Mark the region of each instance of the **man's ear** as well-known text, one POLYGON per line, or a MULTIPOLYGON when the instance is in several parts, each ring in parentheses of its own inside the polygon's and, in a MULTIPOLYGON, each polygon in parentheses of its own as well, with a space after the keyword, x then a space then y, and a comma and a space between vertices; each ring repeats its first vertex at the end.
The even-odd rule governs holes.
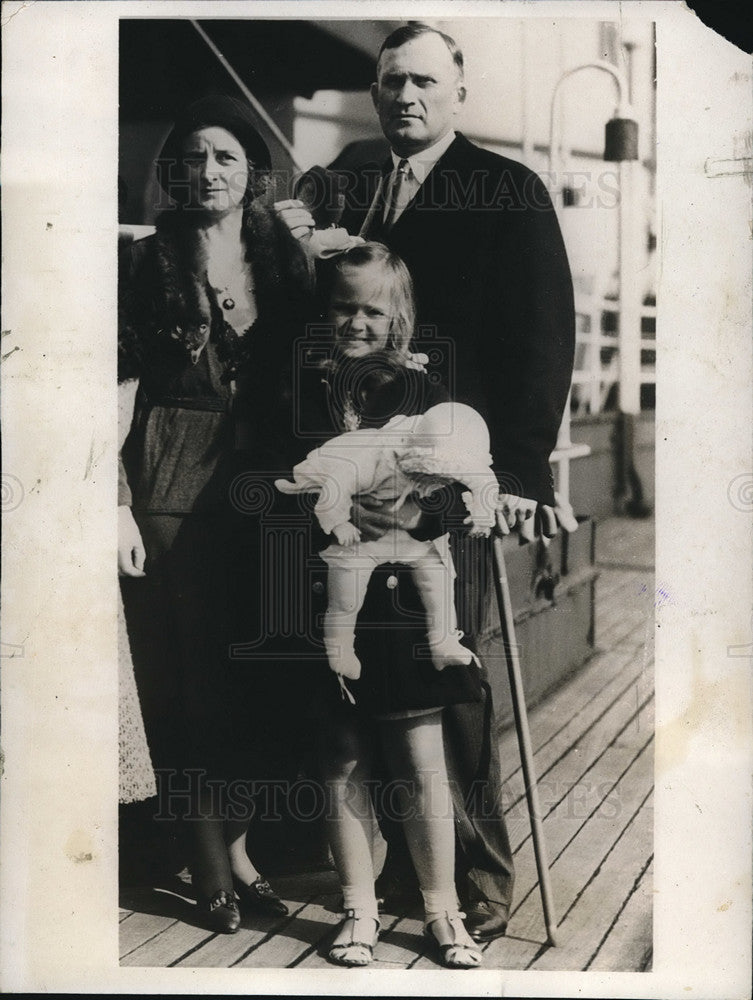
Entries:
POLYGON ((461 83, 457 88, 457 99, 459 104, 463 104, 466 98, 466 89, 461 83))
POLYGON ((378 82, 373 82, 370 86, 370 94, 375 110, 378 110, 377 100, 378 100, 378 82))

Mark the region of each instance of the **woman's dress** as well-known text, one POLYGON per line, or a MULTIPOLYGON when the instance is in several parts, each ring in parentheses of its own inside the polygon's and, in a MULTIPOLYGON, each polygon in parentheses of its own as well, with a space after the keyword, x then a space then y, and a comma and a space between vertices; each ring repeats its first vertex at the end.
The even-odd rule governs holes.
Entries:
POLYGON ((274 420, 287 407, 296 339, 303 332, 308 312, 308 269, 300 249, 269 212, 257 205, 245 221, 244 234, 258 317, 242 337, 231 329, 218 303, 212 302, 208 337, 198 337, 202 319, 196 285, 206 285, 199 269, 189 221, 176 213, 158 222, 156 235, 131 246, 121 262, 121 378, 138 377, 139 384, 132 427, 121 453, 119 503, 130 505, 146 550, 145 578, 121 580, 134 666, 154 767, 170 781, 230 780, 254 777, 262 763, 284 770, 286 755, 264 738, 280 734, 265 719, 284 704, 290 724, 295 725, 296 700, 287 696, 285 671, 274 671, 266 661, 234 655, 263 629, 264 580, 260 578, 259 541, 264 510, 255 503, 254 489, 280 466, 274 420))

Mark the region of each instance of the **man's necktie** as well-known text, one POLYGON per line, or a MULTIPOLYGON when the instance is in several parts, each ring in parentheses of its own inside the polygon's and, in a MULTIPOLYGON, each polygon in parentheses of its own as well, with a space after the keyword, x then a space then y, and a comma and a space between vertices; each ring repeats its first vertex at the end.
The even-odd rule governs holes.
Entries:
POLYGON ((392 186, 389 206, 384 221, 384 231, 389 231, 410 200, 410 188, 411 168, 407 159, 403 159, 399 162, 392 186))

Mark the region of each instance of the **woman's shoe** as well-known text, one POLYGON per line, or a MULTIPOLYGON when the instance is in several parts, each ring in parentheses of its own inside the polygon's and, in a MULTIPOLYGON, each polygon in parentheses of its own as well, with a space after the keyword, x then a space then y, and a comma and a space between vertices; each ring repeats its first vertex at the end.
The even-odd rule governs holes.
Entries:
POLYGON ((199 909, 205 919, 207 924, 214 932, 231 934, 237 931, 241 922, 241 916, 236 900, 232 892, 220 888, 212 897, 199 899, 198 903, 199 909))
POLYGON ((350 938, 331 946, 328 953, 329 959, 336 964, 349 967, 361 967, 370 964, 373 959, 373 950, 379 935, 380 922, 376 917, 368 916, 362 911, 347 909, 344 919, 340 925, 340 930, 350 930, 350 938))
POLYGON ((452 913, 446 912, 439 917, 435 917, 425 925, 424 933, 438 948, 441 962, 446 968, 457 969, 478 968, 482 962, 482 953, 469 936, 462 921, 461 914, 456 911, 452 913), (442 944, 438 939, 432 929, 440 920, 446 920, 449 925, 452 935, 451 941, 442 944))
POLYGON ((234 881, 237 895, 243 905, 258 912, 265 913, 269 915, 282 916, 289 914, 289 909, 276 893, 267 880, 260 876, 252 884, 247 884, 236 878, 234 881))

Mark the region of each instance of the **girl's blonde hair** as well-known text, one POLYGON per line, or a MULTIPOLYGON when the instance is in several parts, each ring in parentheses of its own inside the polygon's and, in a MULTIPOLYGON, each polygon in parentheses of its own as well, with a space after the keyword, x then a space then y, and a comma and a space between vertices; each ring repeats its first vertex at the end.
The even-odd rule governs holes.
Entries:
POLYGON ((331 295, 337 277, 348 267, 358 268, 376 264, 381 268, 389 291, 390 307, 390 325, 388 342, 384 352, 391 360, 401 364, 408 357, 410 344, 414 332, 415 318, 415 304, 412 280, 405 264, 400 257, 382 243, 371 241, 356 246, 334 259, 333 264, 332 282, 329 289, 331 295))

